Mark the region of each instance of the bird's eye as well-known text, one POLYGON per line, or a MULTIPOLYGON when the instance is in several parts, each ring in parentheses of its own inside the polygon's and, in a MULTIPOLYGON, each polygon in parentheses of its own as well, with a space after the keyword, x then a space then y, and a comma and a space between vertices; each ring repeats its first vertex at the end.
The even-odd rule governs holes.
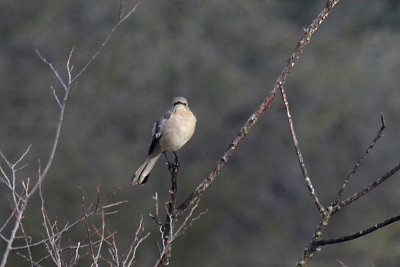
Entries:
POLYGON ((174 106, 178 105, 179 104, 183 104, 181 105, 187 106, 187 103, 179 101, 175 102, 174 101, 174 106))

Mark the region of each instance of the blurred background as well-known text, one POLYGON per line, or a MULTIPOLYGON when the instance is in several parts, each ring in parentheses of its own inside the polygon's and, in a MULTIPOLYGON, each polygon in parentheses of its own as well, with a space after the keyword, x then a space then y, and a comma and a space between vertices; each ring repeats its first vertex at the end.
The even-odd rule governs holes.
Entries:
MULTIPOLYGON (((189 143, 178 152, 181 163, 178 198, 181 203, 211 170, 249 116, 268 94, 303 32, 326 3, 321 0, 285 0, 277 1, 241 0, 165 1, 143 0, 136 12, 117 31, 108 45, 81 78, 67 106, 60 144, 52 167, 44 184, 44 195, 50 217, 57 220, 60 227, 82 216, 81 201, 78 187, 82 188, 88 202, 96 202, 96 184, 100 179, 103 201, 120 188, 114 199, 130 201, 119 209, 119 213, 106 219, 109 230, 117 232, 116 238, 122 250, 127 247, 142 214, 150 237, 138 249, 136 266, 154 266, 158 253, 159 232, 148 213, 154 211, 153 194, 158 191, 161 204, 167 201, 170 178, 162 160, 157 164, 146 186, 131 188, 131 177, 146 155, 150 141, 153 121, 170 108, 174 96, 185 96, 197 118, 197 130, 189 143)), ((400 157, 400 89, 400 2, 393 0, 341 1, 313 37, 287 81, 286 88, 299 141, 311 178, 323 204, 327 205, 332 202, 341 184, 380 128, 380 111, 385 115, 387 126, 384 139, 380 140, 349 186, 344 197, 356 192, 398 164, 400 157)), ((293 147, 281 98, 278 93, 271 107, 251 131, 203 197, 198 211, 209 210, 174 246, 171 266, 294 266, 314 232, 319 216, 306 188, 293 147)), ((21 178, 36 177, 38 159, 46 162, 54 136, 58 117, 58 107, 49 88, 52 84, 61 96, 62 90, 51 71, 34 53, 35 47, 66 77, 65 66, 69 51, 75 47, 72 61, 77 71, 87 62, 112 28, 118 16, 119 0, 15 1, 0 0, 0 149, 13 162, 32 143, 31 151, 24 161, 30 165, 20 172, 21 178)), ((340 266, 336 258, 350 266, 400 266, 400 222, 354 241, 326 247, 316 255, 310 266, 340 266)), ((398 173, 378 188, 333 217, 326 232, 326 238, 350 234, 400 213, 400 183, 398 173)), ((30 203, 25 221, 25 230, 38 241, 44 233, 38 196, 30 203)), ((9 214, 8 189, 1 185, 0 218, 2 223, 9 214)), ((64 238, 65 244, 74 243, 87 237, 83 224, 64 238)), ((9 261, 9 266, 27 266, 27 262, 14 254, 9 261)), ((43 249, 33 249, 34 257, 40 259, 43 249)), ((127 9, 137 2, 126 1, 127 9)))

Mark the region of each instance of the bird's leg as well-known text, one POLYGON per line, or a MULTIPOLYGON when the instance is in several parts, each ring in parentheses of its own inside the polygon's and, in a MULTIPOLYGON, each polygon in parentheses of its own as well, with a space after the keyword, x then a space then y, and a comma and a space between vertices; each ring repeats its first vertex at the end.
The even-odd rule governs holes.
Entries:
POLYGON ((172 166, 173 168, 174 163, 170 162, 167 155, 167 154, 166 150, 165 152, 163 152, 164 157, 165 156, 167 163, 168 170, 171 171, 172 166))
POLYGON ((174 162, 175 167, 178 169, 179 169, 180 165, 178 157, 175 151, 173 152, 175 157, 174 162))
POLYGON ((163 154, 165 157, 168 163, 170 163, 166 152, 167 151, 163 152, 163 154))

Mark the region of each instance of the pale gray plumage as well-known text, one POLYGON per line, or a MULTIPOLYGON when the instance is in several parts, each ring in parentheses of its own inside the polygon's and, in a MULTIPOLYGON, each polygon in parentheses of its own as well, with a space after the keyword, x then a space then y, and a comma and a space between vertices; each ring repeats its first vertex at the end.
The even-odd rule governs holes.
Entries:
POLYGON ((140 184, 144 184, 147 180, 155 164, 162 153, 168 151, 177 151, 190 140, 195 130, 196 124, 196 118, 189 108, 186 98, 182 97, 176 97, 173 101, 173 107, 167 112, 157 121, 155 122, 152 133, 153 135, 152 141, 149 150, 148 155, 145 161, 138 169, 135 173, 132 179, 133 185, 140 184))

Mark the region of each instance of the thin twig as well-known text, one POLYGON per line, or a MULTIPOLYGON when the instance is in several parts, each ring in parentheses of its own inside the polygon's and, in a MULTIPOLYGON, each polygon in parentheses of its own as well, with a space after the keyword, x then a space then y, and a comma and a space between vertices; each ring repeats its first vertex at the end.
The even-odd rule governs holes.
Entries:
POLYGON ((34 266, 41 267, 41 265, 35 262, 31 262, 31 259, 25 255, 21 253, 17 252, 16 254, 26 260, 32 265, 30 266, 34 266))
POLYGON ((105 219, 104 210, 103 210, 101 215, 102 219, 102 227, 100 235, 100 242, 98 247, 97 254, 96 254, 94 259, 91 265, 98 266, 98 261, 100 257, 101 253, 102 246, 104 241, 105 229, 105 219))
MULTIPOLYGON (((71 83, 71 84, 75 82, 86 70, 96 58, 107 44, 110 40, 114 32, 116 31, 120 24, 124 22, 136 9, 139 6, 140 2, 138 2, 126 15, 119 19, 112 29, 109 34, 91 58, 79 72, 72 78, 71 83)), ((120 7, 120 11, 121 13, 121 9, 120 7)))
POLYGON ((335 260, 343 267, 347 267, 343 262, 338 259, 335 260))
MULTIPOLYGON (((78 248, 84 248, 89 246, 89 244, 83 244, 82 246, 81 242, 78 242, 78 245, 74 246, 69 245, 69 246, 61 248, 60 251, 61 252, 65 252, 63 251, 74 249, 76 250, 78 248)), ((50 258, 52 256, 48 254, 34 263, 35 265, 40 263, 50 258)), ((97 241, 93 243, 96 245, 99 241, 97 241)), ((78 255, 78 257, 82 258, 82 255, 78 255)), ((87 254, 86 252, 85 254, 87 254)))
MULTIPOLYGON (((17 193, 15 188, 16 184, 16 172, 15 168, 22 160, 26 156, 30 149, 31 145, 29 145, 25 152, 22 155, 15 163, 11 164, 1 152, 0 153, 4 160, 10 168, 12 172, 12 178, 11 185, 12 195, 14 202, 14 208, 11 204, 13 210, 13 214, 15 217, 14 225, 8 238, 6 242, 7 244, 3 254, 0 266, 3 267, 6 265, 9 254, 12 249, 12 245, 16 237, 17 232, 20 228, 22 219, 27 206, 27 203, 29 199, 27 192, 24 198, 20 197, 17 193)), ((25 187, 29 189, 29 186, 25 187)))
POLYGON ((338 192, 335 200, 334 205, 337 205, 339 201, 341 196, 351 179, 357 171, 361 163, 362 163, 373 148, 375 144, 379 139, 383 137, 383 132, 386 127, 386 125, 383 114, 382 113, 380 114, 381 118, 381 127, 378 132, 377 135, 366 150, 360 159, 355 165, 345 181, 344 182, 341 188, 338 192))
POLYGON ((374 189, 389 178, 393 176, 394 174, 400 170, 400 163, 391 170, 385 174, 369 185, 367 186, 357 193, 356 193, 339 203, 338 205, 334 206, 331 213, 332 215, 344 207, 359 199, 360 198, 370 191, 374 189))
MULTIPOLYGON (((93 211, 89 213, 85 216, 83 216, 71 224, 70 225, 66 225, 62 230, 50 237, 50 238, 54 238, 58 236, 60 236, 69 231, 76 226, 80 224, 84 221, 86 217, 90 217, 94 215, 99 213, 99 211, 123 204, 127 203, 127 201, 119 201, 119 202, 108 204, 101 207, 97 212, 93 211)), ((31 244, 30 243, 29 247, 34 247, 40 245, 50 240, 47 238, 31 244)), ((18 250, 25 249, 29 246, 24 245, 22 246, 18 246, 12 247, 12 250, 18 250)), ((107 213, 104 214, 107 215, 107 213)))
POLYGON ((194 222, 198 220, 201 216, 205 215, 208 211, 207 208, 205 211, 201 212, 195 217, 191 219, 192 215, 193 215, 194 211, 198 206, 198 202, 192 206, 191 210, 187 216, 186 217, 184 221, 175 233, 173 240, 170 241, 173 242, 178 238, 184 234, 188 228, 192 226, 194 222))
POLYGON ((83 213, 84 221, 85 227, 86 225, 87 238, 90 245, 90 250, 92 257, 93 262, 95 262, 95 257, 93 243, 91 239, 91 233, 89 225, 87 213, 85 205, 85 197, 80 187, 79 190, 81 197, 81 206, 83 213))
POLYGON ((74 51, 74 47, 73 47, 70 52, 69 56, 67 60, 66 69, 67 67, 68 80, 68 84, 71 85, 72 81, 72 71, 74 67, 73 64, 71 67, 71 61, 72 55, 74 51))
POLYGON ((52 63, 48 61, 45 57, 42 56, 38 49, 35 49, 35 51, 38 56, 43 62, 49 66, 60 83, 66 92, 68 90, 68 86, 67 85, 61 77, 58 72, 55 68, 52 63))
POLYGON ((120 5, 118 15, 118 20, 121 20, 125 10, 124 5, 124 0, 120 0, 120 5))
POLYGON ((140 222, 136 232, 135 235, 134 239, 131 244, 126 255, 124 260, 123 261, 123 266, 126 267, 132 266, 134 262, 136 257, 136 253, 137 249, 142 242, 146 239, 147 239, 150 234, 150 232, 148 232, 145 236, 141 237, 140 236, 144 231, 144 227, 143 216, 141 216, 140 222))
POLYGON ((311 196, 313 198, 314 202, 314 203, 321 214, 325 214, 325 210, 318 198, 313 186, 303 159, 303 158, 299 145, 294 128, 292 117, 290 111, 288 100, 283 86, 280 86, 281 95, 282 95, 286 111, 289 126, 294 146, 295 146, 296 153, 302 173, 305 180, 311 196))
POLYGON ((158 198, 158 194, 159 193, 155 192, 155 195, 152 197, 155 203, 155 213, 154 215, 150 213, 149 215, 154 221, 158 226, 162 226, 162 223, 159 218, 159 211, 158 198))
POLYGON ((350 235, 345 236, 327 240, 320 240, 315 243, 316 246, 322 246, 334 244, 341 243, 353 240, 359 238, 377 230, 400 220, 400 215, 399 215, 386 220, 380 223, 374 225, 366 229, 350 235))
MULTIPOLYGON (((22 224, 22 221, 20 224, 20 228, 22 233, 25 240, 25 242, 28 246, 29 244, 32 238, 27 236, 24 228, 22 224)), ((32 256, 31 249, 28 247, 28 254, 29 258, 26 258, 30 261, 29 262, 31 265, 32 266, 34 265, 32 256)))

